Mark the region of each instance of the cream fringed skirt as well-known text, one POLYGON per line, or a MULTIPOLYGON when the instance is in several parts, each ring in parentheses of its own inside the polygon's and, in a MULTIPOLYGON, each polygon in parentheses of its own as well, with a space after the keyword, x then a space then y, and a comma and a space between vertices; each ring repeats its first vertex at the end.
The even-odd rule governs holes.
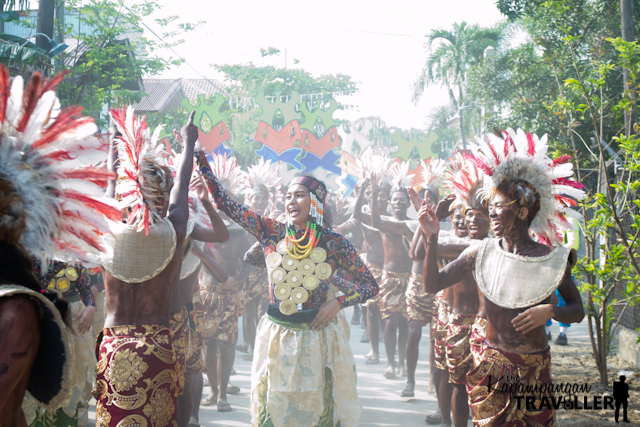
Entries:
POLYGON ((310 324, 292 324, 264 315, 257 329, 252 371, 250 412, 252 427, 309 427, 313 426, 330 427, 358 427, 362 411, 357 395, 355 364, 343 322, 334 320, 319 331, 310 330, 310 324))

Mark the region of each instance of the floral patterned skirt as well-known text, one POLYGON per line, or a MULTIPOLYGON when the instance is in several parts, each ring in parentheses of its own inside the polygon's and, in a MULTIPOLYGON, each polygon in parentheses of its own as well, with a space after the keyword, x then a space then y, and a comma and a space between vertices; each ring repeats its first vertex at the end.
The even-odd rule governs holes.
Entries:
POLYGON ((176 358, 172 345, 171 332, 168 327, 157 325, 146 325, 142 326, 118 326, 104 329, 97 367, 96 389, 92 392, 96 400, 96 427, 106 427, 120 425, 146 425, 156 427, 164 427, 173 426, 176 422, 176 409, 177 393, 175 364, 176 358))
POLYGON ((331 427, 357 427, 363 410, 357 397, 355 364, 342 323, 335 319, 319 331, 310 330, 310 324, 290 324, 264 315, 258 326, 252 370, 251 401, 250 405, 251 423, 252 427, 281 427, 293 425, 331 427))

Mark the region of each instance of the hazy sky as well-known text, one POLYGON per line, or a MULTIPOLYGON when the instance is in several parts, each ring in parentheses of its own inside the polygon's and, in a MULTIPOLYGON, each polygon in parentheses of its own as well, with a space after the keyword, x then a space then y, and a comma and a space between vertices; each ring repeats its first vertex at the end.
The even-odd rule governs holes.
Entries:
MULTIPOLYGON (((495 6, 495 0, 397 0, 384 2, 332 0, 317 2, 275 0, 250 1, 158 0, 163 6, 163 15, 179 15, 181 21, 196 22, 203 19, 207 23, 184 37, 185 43, 175 49, 196 70, 209 78, 221 78, 209 64, 235 64, 252 62, 257 65, 285 66, 284 50, 287 49, 288 67, 300 67, 314 75, 342 73, 350 75, 359 85, 359 93, 342 101, 357 106, 357 110, 335 113, 339 118, 352 119, 372 115, 379 116, 390 126, 406 128, 424 128, 427 113, 433 108, 447 102, 446 92, 438 86, 429 87, 418 106, 412 104, 410 86, 422 68, 426 55, 423 45, 424 35, 434 28, 451 29, 454 22, 466 21, 488 27, 504 19, 495 6), (259 50, 270 46, 282 50, 280 56, 262 58, 259 50), (294 58, 301 62, 293 66, 294 58)), ((162 77, 200 78, 195 70, 184 64, 165 72, 162 77)), ((150 20, 147 24, 156 31, 157 26, 150 20)))

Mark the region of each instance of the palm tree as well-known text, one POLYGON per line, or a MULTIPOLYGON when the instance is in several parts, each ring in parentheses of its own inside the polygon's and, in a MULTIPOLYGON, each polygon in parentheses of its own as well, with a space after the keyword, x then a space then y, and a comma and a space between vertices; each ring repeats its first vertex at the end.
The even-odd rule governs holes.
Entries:
POLYGON ((418 77, 412 86, 413 91, 412 100, 414 104, 418 102, 429 84, 438 83, 448 89, 452 105, 458 111, 460 135, 464 148, 466 148, 466 141, 464 133, 463 114, 464 89, 466 84, 466 73, 470 66, 480 62, 487 47, 498 45, 502 39, 502 25, 492 28, 482 28, 477 25, 468 25, 464 21, 459 24, 455 24, 452 31, 439 29, 431 31, 426 37, 425 49, 429 52, 426 62, 418 77))

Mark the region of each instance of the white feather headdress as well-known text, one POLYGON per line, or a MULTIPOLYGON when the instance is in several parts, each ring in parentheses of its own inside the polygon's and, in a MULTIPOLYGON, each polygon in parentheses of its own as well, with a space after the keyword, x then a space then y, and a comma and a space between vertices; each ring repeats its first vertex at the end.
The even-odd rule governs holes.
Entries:
POLYGON ((18 76, 11 81, 7 67, 0 66, 0 178, 10 182, 24 205, 25 226, 21 233, 20 243, 41 261, 46 268, 46 260, 56 259, 67 262, 81 262, 87 267, 99 265, 99 256, 105 249, 100 243, 101 237, 109 232, 108 220, 121 221, 121 211, 114 200, 104 197, 104 187, 115 176, 104 167, 93 166, 106 159, 107 143, 94 135, 97 130, 93 118, 80 115, 83 107, 73 106, 61 110, 55 89, 62 79, 64 74, 42 81, 40 73, 35 73, 24 88, 22 77, 18 76))
POLYGON ((478 170, 472 159, 466 157, 460 153, 456 153, 453 157, 449 159, 449 164, 445 175, 446 179, 445 186, 452 192, 456 194, 455 208, 466 204, 471 190, 477 182, 481 180, 484 174, 478 170))
POLYGON ((247 186, 244 191, 244 195, 250 200, 260 192, 262 187, 266 188, 269 194, 269 211, 272 211, 277 202, 283 202, 283 196, 280 189, 281 185, 281 180, 277 164, 273 163, 269 160, 265 161, 262 157, 257 164, 249 167, 246 174, 247 180, 246 182, 247 186))
POLYGON ((392 176, 390 172, 390 165, 392 160, 387 154, 375 154, 370 150, 366 150, 356 162, 356 168, 355 175, 358 185, 371 178, 371 173, 378 173, 380 184, 388 183, 390 186, 392 181, 392 176))
POLYGON ((162 205, 160 201, 168 178, 162 166, 166 163, 158 153, 163 147, 157 144, 162 127, 158 126, 152 135, 147 127, 145 116, 135 117, 133 107, 129 106, 125 109, 111 109, 111 115, 121 135, 118 139, 118 155, 120 162, 116 191, 122 207, 132 209, 127 222, 136 227, 138 232, 144 229, 148 236, 150 225, 162 219, 161 215, 162 205), (159 179, 162 184, 157 184, 159 179))
POLYGON ((486 136, 486 140, 477 139, 477 144, 472 147, 474 155, 471 157, 478 168, 486 174, 482 190, 484 197, 488 198, 492 190, 503 182, 510 180, 522 180, 531 184, 540 197, 540 210, 531 223, 530 229, 541 241, 554 245, 562 244, 562 231, 571 229, 566 216, 581 218, 580 214, 571 208, 577 206, 576 200, 585 198, 584 186, 573 179, 573 168, 569 154, 552 160, 548 155, 547 135, 539 138, 534 134, 526 133, 520 129, 515 133, 512 128, 502 132, 502 138, 491 134, 486 136))
POLYGON ((212 171, 224 189, 226 191, 235 197, 241 196, 247 185, 247 178, 246 173, 242 171, 235 157, 227 157, 227 154, 219 155, 213 154, 210 164, 212 171))
POLYGON ((391 174, 391 180, 392 192, 401 189, 406 189, 412 186, 414 174, 409 174, 410 166, 408 162, 402 161, 397 161, 392 164, 389 169, 389 173, 391 174))
POLYGON ((425 160, 421 160, 422 169, 421 176, 422 180, 421 187, 432 191, 439 199, 443 179, 447 169, 447 163, 442 159, 429 158, 425 160))

